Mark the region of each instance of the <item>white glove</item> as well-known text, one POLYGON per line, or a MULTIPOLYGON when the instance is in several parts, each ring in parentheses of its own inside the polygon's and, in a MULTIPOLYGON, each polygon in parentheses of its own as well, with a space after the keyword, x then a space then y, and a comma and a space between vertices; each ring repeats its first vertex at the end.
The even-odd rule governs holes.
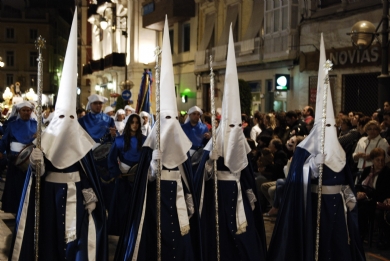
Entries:
POLYGON ((357 201, 357 200, 352 190, 349 185, 343 185, 341 189, 343 192, 344 199, 347 206, 349 210, 350 211, 351 211, 355 208, 357 201))
POLYGON ((214 148, 211 152, 210 150, 209 158, 212 160, 217 160, 219 158, 218 153, 219 152, 215 149, 214 148))
POLYGON ((314 159, 315 164, 317 165, 324 164, 325 160, 325 158, 326 154, 320 154, 322 153, 318 154, 317 154, 314 159))
POLYGON ((89 204, 85 205, 85 209, 87 210, 90 215, 92 212, 96 207, 96 203, 94 202, 90 202, 89 204))
POLYGON ((43 156, 43 152, 38 148, 33 148, 33 150, 31 154, 30 155, 30 162, 32 166, 33 164, 34 168, 38 162, 42 163, 44 160, 43 156))
POLYGON ((252 211, 255 209, 255 202, 257 202, 257 200, 255 194, 254 194, 252 189, 248 189, 247 191, 246 189, 246 193, 250 203, 252 211))
POLYGON ((152 156, 152 160, 161 160, 162 158, 162 152, 159 150, 153 150, 152 156))
POLYGON ((41 171, 40 176, 44 176, 43 175, 45 171, 45 167, 43 153, 39 148, 33 148, 33 149, 32 153, 31 153, 29 158, 31 166, 35 171, 36 167, 36 164, 39 163, 41 164, 41 171))
POLYGON ((82 192, 84 198, 84 202, 83 202, 85 206, 85 209, 89 211, 88 212, 90 215, 92 212, 96 207, 96 202, 98 202, 98 199, 92 188, 87 188, 89 189, 83 189, 82 192))

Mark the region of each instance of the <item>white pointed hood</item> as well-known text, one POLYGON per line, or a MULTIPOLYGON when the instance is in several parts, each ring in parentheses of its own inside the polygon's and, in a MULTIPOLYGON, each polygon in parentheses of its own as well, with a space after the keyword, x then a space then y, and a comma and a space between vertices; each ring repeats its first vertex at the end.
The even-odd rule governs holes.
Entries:
POLYGON ((335 172, 339 172, 344 168, 346 161, 345 153, 337 138, 337 134, 331 92, 329 83, 328 85, 324 84, 324 80, 328 73, 324 68, 326 61, 325 47, 322 32, 321 37, 320 56, 318 76, 317 93, 316 105, 315 120, 313 128, 310 133, 298 146, 305 149, 313 155, 321 154, 321 130, 323 115, 322 111, 323 107, 323 97, 326 90, 327 92, 326 121, 324 150, 326 155, 325 162, 324 162, 329 168, 335 172))
MULTIPOLYGON (((243 132, 242 127, 241 110, 239 88, 236 61, 235 56, 234 45, 231 25, 230 30, 228 47, 227 60, 222 107, 222 114, 220 123, 216 133, 216 147, 219 156, 224 157, 224 164, 229 168, 231 172, 236 173, 244 169, 248 165, 247 154, 251 151, 243 132)), ((212 140, 210 140, 207 146, 207 150, 211 148, 212 140)))
POLYGON ((95 143, 85 130, 78 124, 76 109, 77 87, 77 7, 74 15, 68 43, 58 95, 53 118, 47 128, 42 132, 41 141, 41 146, 46 157, 56 168, 61 169, 71 166, 85 156, 92 148, 95 143))
MULTIPOLYGON (((175 91, 173 68, 169 34, 168 21, 166 16, 163 37, 162 58, 160 84, 160 123, 161 124, 160 131, 160 149, 162 152, 162 164, 168 168, 174 168, 181 164, 187 160, 187 152, 191 149, 192 144, 182 129, 180 124, 177 118, 178 114, 175 91)), ((155 124, 150 134, 143 145, 156 150, 156 130, 157 124, 155 124)))

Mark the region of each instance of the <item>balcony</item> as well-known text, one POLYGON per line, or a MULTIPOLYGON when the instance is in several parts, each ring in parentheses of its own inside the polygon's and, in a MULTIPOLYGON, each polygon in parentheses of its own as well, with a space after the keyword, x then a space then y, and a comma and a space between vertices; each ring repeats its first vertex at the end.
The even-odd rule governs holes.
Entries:
POLYGON ((185 21, 195 16, 195 0, 162 0, 158 1, 152 0, 153 1, 148 0, 142 4, 143 8, 142 12, 143 18, 143 27, 146 28, 159 31, 162 31, 164 24, 165 19, 165 15, 167 15, 169 19, 169 24, 172 25, 175 23, 185 21))
POLYGON ((124 53, 112 53, 99 60, 90 60, 89 63, 83 66, 83 75, 88 75, 94 73, 92 72, 102 71, 105 69, 115 67, 124 67, 126 64, 126 54, 124 53))
MULTIPOLYGON (((261 43, 261 39, 259 37, 235 43, 236 62, 238 66, 243 65, 253 64, 260 63, 263 59, 263 47, 261 43)), ((226 67, 227 49, 227 45, 221 45, 223 46, 218 46, 211 49, 201 51, 197 51, 195 58, 195 72, 205 71, 209 70, 209 56, 213 54, 213 68, 222 68, 226 67)))

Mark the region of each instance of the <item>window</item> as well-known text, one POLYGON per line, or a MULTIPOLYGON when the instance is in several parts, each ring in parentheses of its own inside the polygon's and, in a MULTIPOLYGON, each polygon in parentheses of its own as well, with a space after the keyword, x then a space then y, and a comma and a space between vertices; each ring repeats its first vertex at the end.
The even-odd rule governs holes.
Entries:
POLYGON ((13 84, 14 82, 13 78, 13 74, 6 74, 6 85, 9 86, 13 84))
POLYGON ((12 28, 6 28, 6 38, 9 39, 14 39, 14 29, 12 28))
POLYGON ((37 67, 38 62, 37 59, 38 57, 38 53, 36 52, 30 52, 30 67, 37 67))
POLYGON ((30 40, 36 40, 38 36, 38 30, 36 29, 30 29, 30 40))
POLYGON ((12 51, 7 51, 6 54, 6 65, 9 66, 14 66, 14 52, 12 51))
POLYGON ((287 0, 278 1, 268 0, 266 2, 265 18, 266 16, 266 34, 269 34, 281 31, 286 30, 288 29, 289 9, 289 4, 287 0))
POLYGON ((172 29, 173 30, 169 30, 169 35, 171 48, 171 52, 173 55, 174 51, 174 30, 172 29))
POLYGON ((37 85, 37 75, 33 74, 35 75, 30 75, 30 87, 36 87, 37 85))
POLYGON ((182 52, 186 52, 190 51, 190 23, 186 23, 182 25, 181 46, 182 44, 181 48, 182 52))

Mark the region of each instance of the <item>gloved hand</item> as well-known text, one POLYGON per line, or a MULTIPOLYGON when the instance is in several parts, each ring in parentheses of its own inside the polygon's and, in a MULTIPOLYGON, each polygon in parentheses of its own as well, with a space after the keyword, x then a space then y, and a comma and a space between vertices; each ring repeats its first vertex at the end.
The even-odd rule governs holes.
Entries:
POLYGON ((255 194, 254 194, 252 189, 248 189, 247 191, 246 189, 246 193, 250 203, 252 211, 255 209, 255 202, 257 202, 257 200, 255 194))
POLYGON ((343 185, 341 189, 343 192, 344 199, 347 206, 349 210, 350 211, 351 211, 355 208, 357 201, 357 200, 352 190, 349 185, 343 185))
POLYGON ((83 189, 82 192, 84 199, 83 204, 84 202, 85 208, 90 215, 92 212, 96 207, 96 202, 98 202, 98 199, 92 188, 87 188, 89 189, 83 189))
POLYGON ((45 171, 45 167, 43 153, 39 148, 34 148, 29 158, 32 169, 36 170, 36 164, 40 163, 40 176, 43 176, 45 171))
POLYGON ((318 154, 317 154, 314 159, 315 164, 317 165, 324 164, 325 160, 326 154, 320 154, 322 153, 318 154))
POLYGON ((212 149, 214 150, 210 151, 209 158, 212 160, 217 160, 219 158, 217 149, 212 149))
POLYGON ((153 150, 152 155, 152 160, 161 160, 162 158, 162 152, 159 150, 153 150))
POLYGON ((87 210, 90 215, 92 212, 96 207, 96 203, 95 202, 91 202, 85 205, 85 209, 87 210))
POLYGON ((36 164, 40 162, 41 164, 44 160, 43 156, 43 152, 38 148, 34 148, 31 154, 30 155, 30 161, 31 165, 33 165, 35 169, 36 164))

